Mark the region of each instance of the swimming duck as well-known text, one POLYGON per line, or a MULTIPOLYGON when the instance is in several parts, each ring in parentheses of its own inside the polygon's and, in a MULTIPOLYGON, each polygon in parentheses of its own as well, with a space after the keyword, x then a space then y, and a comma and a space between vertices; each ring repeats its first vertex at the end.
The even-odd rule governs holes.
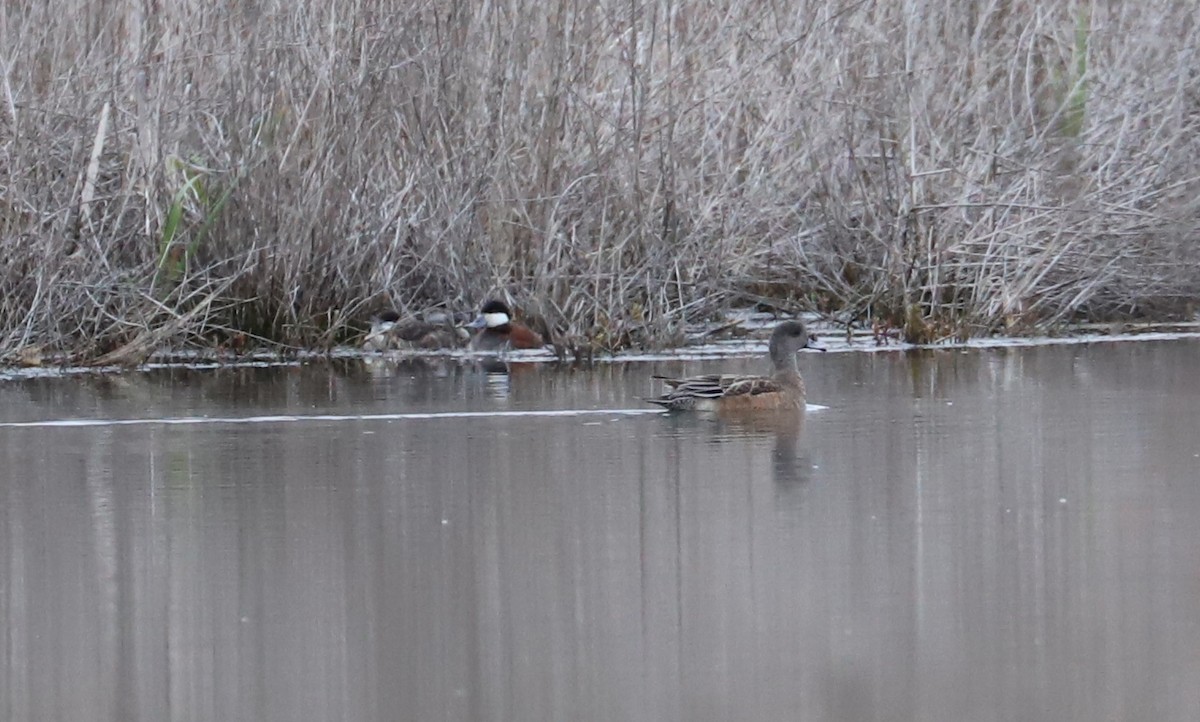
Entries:
POLYGON ((796 355, 799 350, 809 347, 814 338, 810 336, 803 322, 792 320, 777 324, 770 338, 769 353, 774 369, 772 376, 714 374, 682 378, 654 377, 663 380, 670 389, 660 396, 645 400, 672 410, 720 411, 804 409, 805 403, 805 387, 798 369, 796 355))
POLYGON ((423 319, 412 319, 402 322, 400 316, 394 311, 386 311, 371 318, 372 325, 363 342, 364 349, 368 351, 382 351, 396 349, 437 349, 459 347, 469 339, 469 334, 465 329, 455 326, 452 318, 444 314, 435 314, 423 319))
POLYGON ((479 350, 528 349, 541 348, 544 344, 542 336, 525 326, 512 320, 512 313, 506 304, 497 300, 489 300, 484 304, 478 317, 467 326, 473 329, 479 329, 471 341, 472 348, 479 350))

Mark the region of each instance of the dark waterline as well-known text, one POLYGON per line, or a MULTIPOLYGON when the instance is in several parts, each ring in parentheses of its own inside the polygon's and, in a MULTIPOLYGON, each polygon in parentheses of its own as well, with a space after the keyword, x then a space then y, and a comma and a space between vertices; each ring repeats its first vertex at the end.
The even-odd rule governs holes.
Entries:
POLYGON ((127 424, 0 427, 0 719, 515 720, 1190 720, 1200 718, 1200 413, 1200 342, 1178 341, 1122 345, 806 356, 801 359, 815 410, 800 423, 625 413, 653 390, 648 374, 761 369, 759 360, 614 365, 580 372, 533 364, 495 375, 455 363, 158 372, 101 378, 38 379, 0 384, 0 423, 116 419, 127 424), (511 414, 583 410, 578 416, 511 414))

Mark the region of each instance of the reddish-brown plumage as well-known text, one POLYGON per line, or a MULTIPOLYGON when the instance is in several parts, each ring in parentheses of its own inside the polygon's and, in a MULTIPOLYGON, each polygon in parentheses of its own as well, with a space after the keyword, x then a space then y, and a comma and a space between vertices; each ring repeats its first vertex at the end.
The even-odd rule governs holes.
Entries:
POLYGON ((517 323, 509 323, 510 329, 508 336, 509 343, 513 349, 531 349, 540 348, 544 345, 542 337, 538 334, 525 326, 517 323))
POLYGON ((508 307, 502 302, 493 300, 485 303, 479 316, 470 326, 479 329, 472 341, 472 346, 478 350, 531 349, 541 348, 544 344, 543 338, 537 333, 525 326, 511 320, 512 314, 508 307))

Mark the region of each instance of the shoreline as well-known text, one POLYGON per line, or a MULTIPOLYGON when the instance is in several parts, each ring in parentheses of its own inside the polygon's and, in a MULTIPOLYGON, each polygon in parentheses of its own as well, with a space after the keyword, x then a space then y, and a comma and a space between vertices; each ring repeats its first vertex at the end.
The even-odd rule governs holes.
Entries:
MULTIPOLYGON (((290 351, 263 350, 234 355, 226 351, 180 350, 155 351, 146 362, 136 365, 55 365, 52 361, 35 366, 0 365, 0 382, 44 378, 64 378, 74 376, 105 376, 125 373, 177 369, 200 370, 288 367, 334 362, 359 361, 366 364, 414 361, 439 361, 466 363, 481 359, 497 360, 502 354, 458 349, 373 352, 342 345, 327 351, 300 350, 290 351)), ((1192 340, 1200 339, 1199 320, 1187 322, 1157 322, 1114 324, 1091 323, 1068 327, 1062 335, 980 337, 962 341, 948 340, 926 344, 913 344, 889 338, 879 344, 868 330, 852 332, 849 336, 828 325, 813 325, 818 341, 827 353, 865 353, 931 351, 959 351, 1116 343, 1192 340)), ((766 348, 766 338, 743 338, 734 340, 714 340, 653 351, 621 351, 596 355, 585 361, 559 358, 550 350, 504 352, 502 361, 530 364, 590 365, 668 361, 698 361, 761 356, 766 348)), ((706 332, 700 331, 690 338, 703 338, 706 332)), ((749 320, 746 327, 752 327, 757 321, 749 320)))

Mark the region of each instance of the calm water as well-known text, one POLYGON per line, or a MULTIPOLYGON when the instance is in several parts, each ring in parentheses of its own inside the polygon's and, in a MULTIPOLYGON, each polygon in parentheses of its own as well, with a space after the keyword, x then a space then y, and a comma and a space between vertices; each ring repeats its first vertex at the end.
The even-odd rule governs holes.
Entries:
POLYGON ((271 417, 255 422, 0 426, 0 718, 11 720, 1014 720, 1200 720, 1200 342, 1175 342, 906 354, 805 354, 801 360, 816 409, 800 425, 626 414, 337 419, 337 415, 640 408, 650 373, 761 368, 758 360, 614 365, 581 372, 536 365, 493 375, 468 367, 327 367, 132 374, 105 380, 71 378, 0 383, 0 421, 271 417))

